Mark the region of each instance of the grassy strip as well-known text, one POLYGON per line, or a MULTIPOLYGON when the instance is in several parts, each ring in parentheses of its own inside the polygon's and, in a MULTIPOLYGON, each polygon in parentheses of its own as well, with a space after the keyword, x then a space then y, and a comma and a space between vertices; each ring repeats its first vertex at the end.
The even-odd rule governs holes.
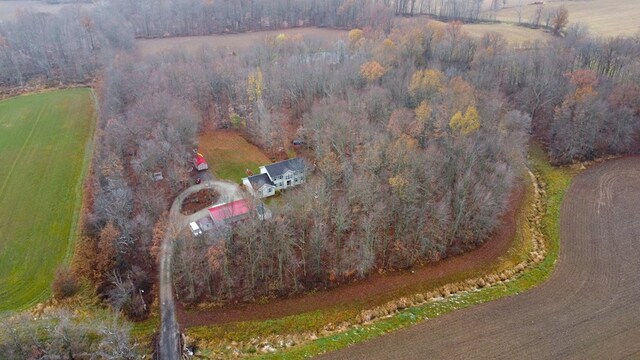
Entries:
MULTIPOLYGON (((219 351, 226 351, 225 343, 233 342, 250 343, 253 339, 285 334, 320 333, 327 324, 337 324, 347 321, 352 321, 362 310, 381 305, 393 299, 429 291, 445 284, 458 282, 485 274, 494 274, 513 267, 528 258, 532 247, 530 239, 532 230, 527 219, 530 208, 534 201, 533 190, 531 186, 518 213, 516 237, 508 253, 496 262, 483 267, 444 278, 434 282, 418 284, 366 301, 265 321, 253 321, 195 327, 187 330, 187 334, 198 341, 201 346, 219 351)), ((543 181, 547 183, 548 207, 542 223, 549 253, 545 260, 516 280, 508 283, 479 291, 456 296, 445 300, 405 310, 392 318, 342 333, 323 338, 274 356, 289 358, 298 358, 344 347, 354 342, 359 342, 416 322, 428 318, 472 305, 515 294, 530 288, 543 281, 549 276, 558 252, 558 234, 557 223, 562 197, 574 174, 567 169, 554 168, 549 165, 542 149, 536 147, 531 150, 532 164, 543 181)), ((255 350, 252 344, 244 347, 244 351, 251 352, 255 350)))
POLYGON ((550 166, 542 150, 538 147, 534 147, 531 151, 532 164, 537 174, 547 186, 547 207, 542 222, 542 231, 544 235, 548 251, 547 257, 535 267, 526 272, 515 280, 488 288, 451 297, 447 299, 404 310, 397 315, 370 325, 354 328, 348 331, 321 338, 284 352, 262 356, 261 358, 270 359, 274 358, 283 359, 300 359, 326 352, 341 349, 353 344, 367 340, 415 323, 460 309, 520 293, 532 288, 546 280, 551 274, 558 257, 559 249, 559 218, 562 199, 576 172, 566 168, 555 168, 550 166))
POLYGON ((89 87, 89 89, 93 103, 93 110, 91 126, 89 131, 89 135, 85 147, 81 173, 76 186, 76 194, 80 194, 77 198, 75 203, 71 227, 69 237, 69 241, 65 263, 69 263, 74 253, 74 246, 76 243, 75 239, 79 238, 81 234, 81 216, 85 195, 83 186, 90 169, 93 156, 95 134, 97 122, 97 115, 99 112, 99 102, 93 89, 89 87))

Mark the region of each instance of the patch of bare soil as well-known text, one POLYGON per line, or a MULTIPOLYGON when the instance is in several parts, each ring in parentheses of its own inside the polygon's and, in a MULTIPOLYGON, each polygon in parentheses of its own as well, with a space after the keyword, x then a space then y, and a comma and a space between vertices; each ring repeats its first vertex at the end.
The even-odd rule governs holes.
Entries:
POLYGON ((194 193, 190 195, 183 201, 181 209, 181 213, 184 215, 190 215, 195 213, 212 204, 216 203, 220 196, 218 192, 211 188, 206 188, 194 193))
POLYGON ((375 273, 365 280, 309 295, 302 295, 270 302, 266 304, 243 304, 229 305, 219 308, 204 310, 187 310, 178 304, 177 311, 179 322, 183 327, 187 327, 244 321, 272 319, 357 302, 365 308, 395 298, 398 293, 412 289, 420 290, 426 288, 442 285, 452 276, 463 272, 476 271, 497 260, 507 252, 515 236, 517 210, 524 200, 525 186, 520 184, 510 196, 508 207, 501 218, 501 224, 492 237, 480 247, 468 253, 415 268, 411 271, 402 271, 383 274, 375 273))

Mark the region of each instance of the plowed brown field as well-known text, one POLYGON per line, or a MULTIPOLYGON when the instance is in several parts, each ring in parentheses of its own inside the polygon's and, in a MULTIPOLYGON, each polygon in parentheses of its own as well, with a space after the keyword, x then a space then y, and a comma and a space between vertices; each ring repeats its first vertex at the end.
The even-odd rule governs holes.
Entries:
POLYGON ((367 342, 333 353, 325 354, 324 359, 569 359, 607 359, 640 358, 640 157, 631 157, 605 163, 590 169, 575 178, 565 197, 561 215, 561 251, 556 269, 548 282, 524 294, 451 313, 367 342))

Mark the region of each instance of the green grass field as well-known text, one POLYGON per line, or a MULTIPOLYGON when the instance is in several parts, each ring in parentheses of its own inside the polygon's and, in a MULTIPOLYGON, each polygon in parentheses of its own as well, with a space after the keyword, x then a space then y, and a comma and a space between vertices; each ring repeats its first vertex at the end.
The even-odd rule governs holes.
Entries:
POLYGON ((245 170, 249 169, 255 173, 259 173, 259 167, 263 165, 271 164, 269 158, 256 146, 248 142, 238 133, 231 131, 217 131, 203 134, 199 140, 199 150, 205 157, 208 163, 210 170, 217 178, 231 181, 237 183, 241 182, 242 178, 247 176, 245 170))
POLYGON ((48 298, 51 292, 50 287, 57 267, 70 259, 76 235, 77 215, 81 204, 82 180, 87 161, 85 155, 94 124, 94 111, 91 89, 71 89, 11 98, 0 102, 0 312, 24 309, 48 298))

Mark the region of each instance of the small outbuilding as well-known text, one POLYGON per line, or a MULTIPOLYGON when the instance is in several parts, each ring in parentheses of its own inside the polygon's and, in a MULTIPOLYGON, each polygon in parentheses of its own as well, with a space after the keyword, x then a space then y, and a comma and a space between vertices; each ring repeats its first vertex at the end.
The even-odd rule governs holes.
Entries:
POLYGON ((235 222, 244 219, 249 216, 250 210, 249 202, 246 199, 242 199, 231 202, 222 204, 212 207, 208 209, 210 216, 214 223, 221 224, 227 224, 235 222))
POLYGON ((194 159, 194 165, 196 169, 196 170, 201 171, 206 170, 208 169, 208 165, 204 157, 201 153, 197 153, 194 159))

